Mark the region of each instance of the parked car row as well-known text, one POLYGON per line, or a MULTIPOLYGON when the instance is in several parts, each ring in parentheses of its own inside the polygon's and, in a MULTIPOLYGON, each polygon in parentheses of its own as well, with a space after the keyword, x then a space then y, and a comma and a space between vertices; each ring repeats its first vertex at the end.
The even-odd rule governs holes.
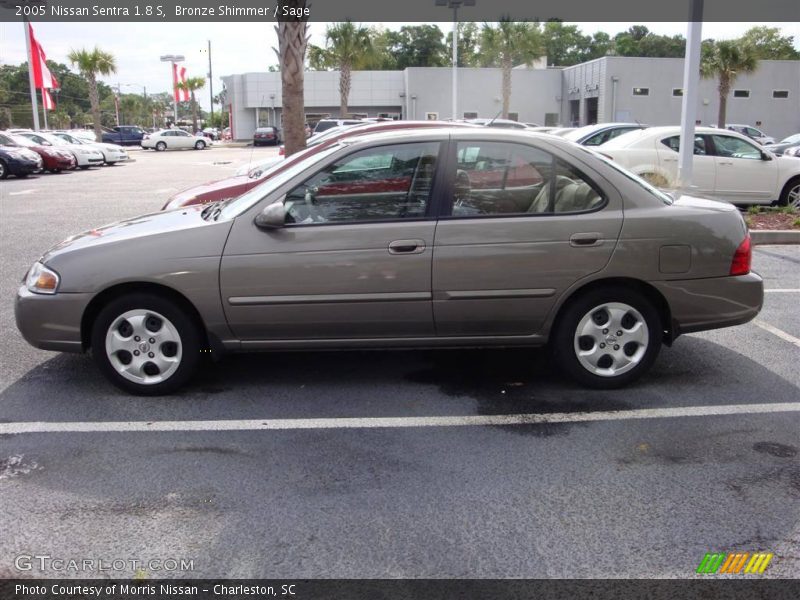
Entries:
POLYGON ((77 131, 37 131, 17 129, 0 132, 0 179, 4 179, 10 175, 25 177, 33 173, 42 172, 56 173, 77 168, 85 170, 93 166, 110 165, 129 160, 127 152, 120 146, 113 144, 96 142, 77 131))

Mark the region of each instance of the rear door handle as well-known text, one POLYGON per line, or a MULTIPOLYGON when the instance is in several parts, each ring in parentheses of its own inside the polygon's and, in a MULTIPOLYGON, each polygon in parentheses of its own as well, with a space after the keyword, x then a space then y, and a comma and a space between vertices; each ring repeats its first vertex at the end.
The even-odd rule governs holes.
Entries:
POLYGON ((597 232, 587 232, 585 233, 579 233, 573 234, 570 238, 570 245, 574 247, 589 247, 596 246, 602 243, 602 235, 597 232))
POLYGON ((388 250, 390 254, 419 254, 424 252, 426 247, 424 240, 418 239, 412 239, 410 240, 398 240, 390 242, 388 246, 388 250))
POLYGON ((717 164, 722 165, 731 165, 734 163, 731 161, 721 161, 717 164))

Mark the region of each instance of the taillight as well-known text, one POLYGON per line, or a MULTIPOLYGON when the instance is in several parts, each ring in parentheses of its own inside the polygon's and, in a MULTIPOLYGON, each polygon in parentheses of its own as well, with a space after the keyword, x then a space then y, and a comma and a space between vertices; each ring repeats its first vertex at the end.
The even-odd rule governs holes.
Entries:
POLYGON ((285 147, 283 146, 282 145, 279 149, 279 156, 284 156, 285 154, 285 147))
POLYGON ((745 238, 736 249, 731 263, 730 274, 732 276, 745 275, 750 273, 751 267, 752 249, 750 236, 748 232, 745 238))

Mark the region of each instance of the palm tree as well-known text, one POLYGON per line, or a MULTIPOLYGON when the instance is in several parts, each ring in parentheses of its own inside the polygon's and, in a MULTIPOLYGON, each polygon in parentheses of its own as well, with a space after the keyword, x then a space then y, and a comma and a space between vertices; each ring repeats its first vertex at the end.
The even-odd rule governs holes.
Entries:
POLYGON ((350 21, 346 21, 326 28, 326 48, 319 50, 321 62, 325 66, 338 69, 340 73, 339 89, 340 93, 340 117, 345 118, 348 112, 348 102, 351 84, 351 70, 365 68, 372 64, 375 53, 371 39, 369 29, 355 25, 350 21))
POLYGON ((727 120, 727 101, 730 90, 739 74, 753 72, 759 64, 752 49, 749 45, 734 41, 711 41, 703 46, 700 71, 703 78, 717 78, 719 97, 718 127, 724 128, 727 120))
POLYGON ((106 76, 116 72, 116 64, 114 56, 110 53, 104 51, 95 46, 94 50, 71 50, 67 58, 75 65, 87 81, 95 135, 98 142, 102 141, 102 135, 100 105, 97 81, 97 76, 102 75, 106 76))
MULTIPOLYGON (((307 17, 281 16, 275 29, 278 35, 279 49, 273 49, 277 54, 280 67, 282 86, 282 123, 286 157, 306 147, 304 97, 304 67, 306 50, 309 38, 307 17)), ((305 9, 306 0, 286 0, 285 6, 294 9, 305 9)), ((291 14, 302 14, 306 11, 294 10, 291 14)))
POLYGON ((485 66, 498 66, 502 68, 502 118, 508 119, 511 94, 512 90, 511 79, 512 68, 517 64, 529 64, 543 53, 543 48, 538 24, 527 22, 512 21, 505 16, 496 26, 484 24, 481 34, 481 59, 485 66))
POLYGON ((201 77, 189 77, 185 81, 176 83, 179 89, 185 90, 190 92, 190 100, 192 109, 193 129, 193 133, 197 133, 198 129, 197 108, 198 108, 195 96, 195 92, 205 86, 205 78, 201 77))

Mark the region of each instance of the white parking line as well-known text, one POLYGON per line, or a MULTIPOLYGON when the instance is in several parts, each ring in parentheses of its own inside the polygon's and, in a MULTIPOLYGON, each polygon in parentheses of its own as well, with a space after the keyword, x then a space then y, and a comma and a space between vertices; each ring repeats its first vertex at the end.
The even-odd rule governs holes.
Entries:
POLYGON ((776 336, 799 347, 800 347, 800 339, 799 339, 784 331, 766 322, 757 319, 752 321, 755 325, 776 336))
POLYGON ((793 288, 783 289, 779 289, 775 288, 777 289, 765 289, 764 292, 767 293, 800 293, 800 288, 795 289, 793 288))
POLYGON ((32 422, 0 423, 0 434, 45 433, 157 432, 284 430, 349 429, 478 426, 508 426, 550 423, 565 423, 689 417, 697 417, 800 412, 800 402, 785 403, 723 405, 610 411, 469 416, 389 417, 343 418, 273 419, 174 421, 58 422, 32 422))
POLYGON ((30 194, 36 191, 33 189, 25 189, 27 190, 22 190, 13 192, 9 192, 8 196, 13 196, 30 194))

